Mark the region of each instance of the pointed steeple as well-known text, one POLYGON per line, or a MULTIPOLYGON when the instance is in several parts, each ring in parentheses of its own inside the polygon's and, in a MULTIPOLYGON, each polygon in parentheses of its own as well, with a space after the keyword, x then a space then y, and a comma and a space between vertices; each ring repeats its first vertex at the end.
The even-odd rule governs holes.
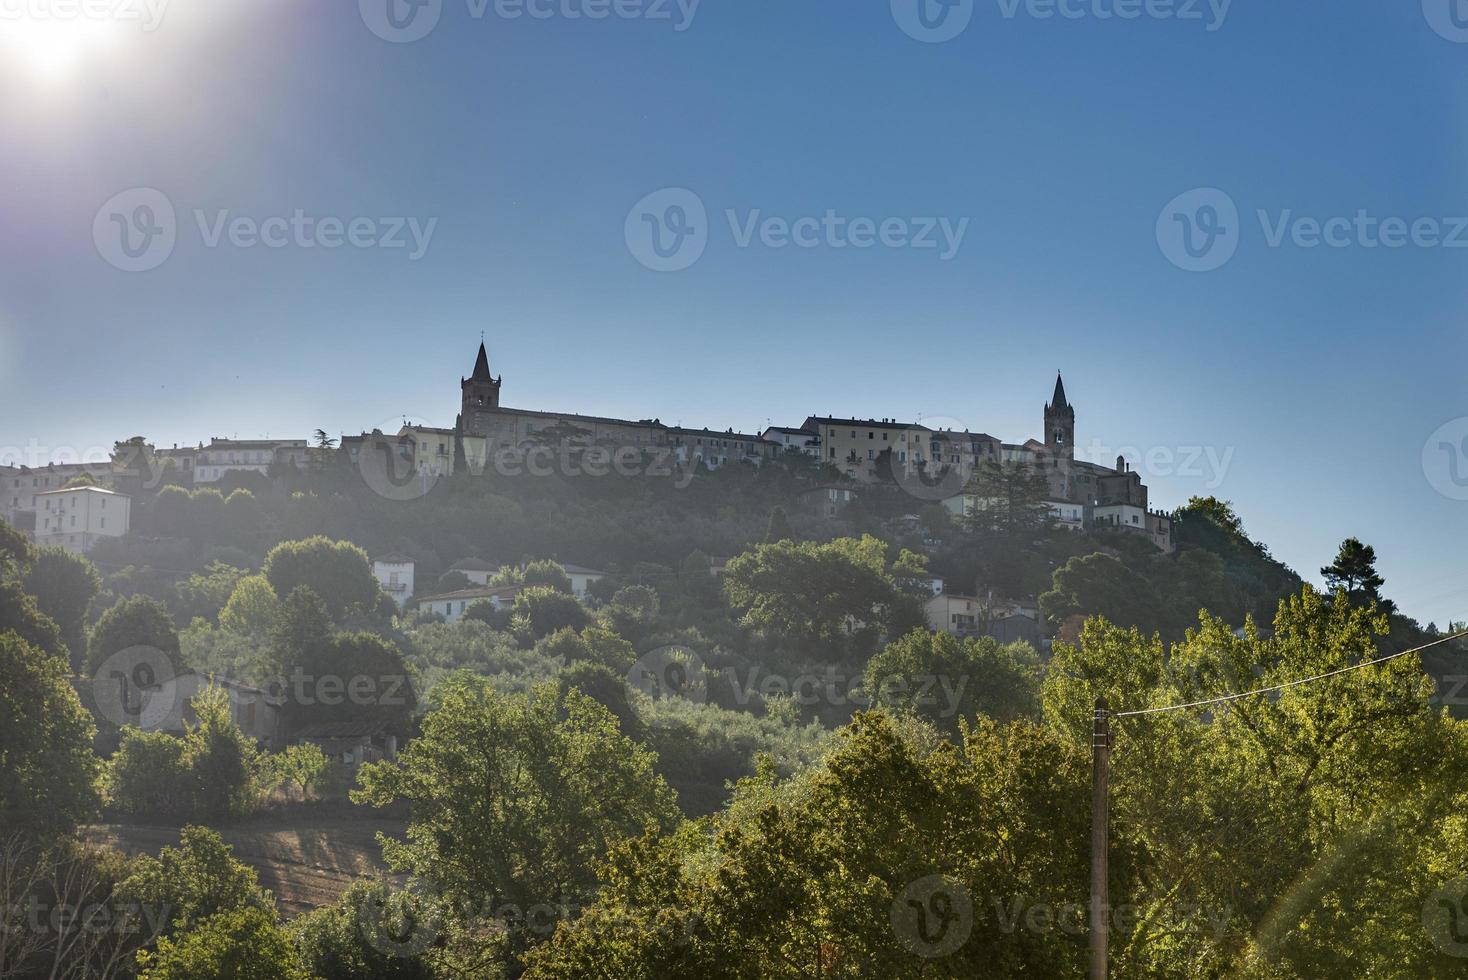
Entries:
POLYGON ((483 342, 479 346, 478 352, 472 375, 470 380, 477 381, 488 381, 492 380, 489 367, 487 352, 483 342))
POLYGON ((1057 379, 1051 403, 1050 408, 1055 409, 1063 408, 1068 406, 1062 378, 1060 372, 1057 372, 1057 379))

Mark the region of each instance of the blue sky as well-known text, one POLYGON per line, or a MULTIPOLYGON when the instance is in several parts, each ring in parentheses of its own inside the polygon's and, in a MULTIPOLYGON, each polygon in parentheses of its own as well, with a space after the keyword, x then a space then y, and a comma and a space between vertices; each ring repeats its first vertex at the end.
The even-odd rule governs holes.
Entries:
POLYGON ((1129 448, 1162 507, 1206 491, 1234 500, 1251 533, 1308 576, 1351 534, 1376 545, 1390 594, 1422 621, 1468 617, 1468 506, 1429 435, 1468 414, 1468 249, 1423 244, 1373 248, 1353 229, 1342 247, 1301 247, 1293 223, 1275 248, 1266 229, 1302 218, 1436 219, 1444 240, 1468 217, 1468 51, 1437 2, 1317 6, 1235 0, 1225 16, 1105 18, 1115 0, 1084 0, 1079 19, 1034 16, 1045 8, 976 0, 966 30, 942 44, 907 35, 887 1, 701 0, 693 17, 570 19, 588 0, 556 0, 549 18, 474 16, 468 0, 443 0, 436 27, 413 44, 376 37, 357 4, 173 0, 156 30, 109 24, 105 43, 75 45, 59 69, 4 48, 0 83, 0 447, 59 454, 140 433, 163 445, 220 437, 362 431, 410 415, 449 425, 482 330, 509 404, 748 429, 821 413, 946 421, 1017 441, 1035 435, 1058 368, 1077 409, 1078 444, 1106 461, 1129 448), (220 212, 257 221, 298 211, 313 219, 412 219, 433 231, 420 258, 411 249, 207 244, 220 212), (968 222, 956 255, 921 248, 740 245, 733 221, 815 218, 968 222), (707 248, 690 267, 670 273, 645 268, 624 232, 635 204, 666 187, 691 190, 706 212, 707 248), (99 208, 138 187, 158 190, 175 210, 176 244, 156 268, 132 273, 112 265, 92 234, 99 208), (1196 188, 1218 188, 1237 209, 1231 260, 1211 272, 1184 272, 1158 244, 1168 202, 1196 188))

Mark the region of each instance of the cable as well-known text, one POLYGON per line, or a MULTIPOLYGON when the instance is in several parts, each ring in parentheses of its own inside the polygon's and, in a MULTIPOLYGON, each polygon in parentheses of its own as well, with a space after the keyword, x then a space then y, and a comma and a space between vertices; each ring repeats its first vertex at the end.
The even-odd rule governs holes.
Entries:
POLYGON ((1148 715, 1229 702, 1246 698, 1275 692, 1352 672, 1420 652, 1443 643, 1468 637, 1468 630, 1443 637, 1418 647, 1326 673, 1292 681, 1270 687, 1184 704, 1114 713, 1113 717, 1130 717, 1148 715))

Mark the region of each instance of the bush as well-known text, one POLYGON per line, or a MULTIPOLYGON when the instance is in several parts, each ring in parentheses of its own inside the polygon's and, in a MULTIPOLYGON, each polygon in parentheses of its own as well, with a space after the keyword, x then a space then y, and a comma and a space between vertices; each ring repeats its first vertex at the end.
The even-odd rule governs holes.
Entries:
POLYGON ((434 972, 414 948, 433 938, 430 933, 420 933, 418 929, 432 929, 431 920, 426 920, 409 892, 392 893, 382 884, 357 881, 335 903, 315 910, 298 920, 293 929, 303 965, 314 976, 326 980, 432 980, 434 972))
POLYGON ((123 728, 120 746, 112 758, 108 775, 108 793, 110 806, 120 813, 135 818, 154 818, 170 822, 188 819, 193 809, 191 778, 185 758, 186 746, 183 739, 163 732, 145 732, 132 727, 123 728))
POLYGON ((265 775, 265 784, 271 787, 294 784, 304 796, 310 796, 319 785, 329 769, 330 761, 317 745, 311 744, 292 745, 280 753, 268 755, 261 760, 262 770, 265 775))
POLYGON ((123 815, 170 820, 197 819, 220 821, 249 814, 257 807, 271 771, 262 761, 258 747, 231 720, 229 696, 221 689, 209 688, 191 701, 197 721, 189 725, 183 738, 163 732, 143 732, 131 727, 124 728, 121 744, 111 762, 108 781, 111 806, 123 815))
POLYGON ((297 953, 288 933, 277 924, 272 914, 255 908, 213 915, 176 939, 163 938, 155 951, 139 953, 139 980, 311 980, 310 974, 301 967, 297 953))
POLYGON ((515 630, 534 639, 538 639, 558 630, 568 628, 580 630, 590 622, 589 612, 572 596, 547 586, 528 587, 517 596, 513 609, 513 622, 515 630))

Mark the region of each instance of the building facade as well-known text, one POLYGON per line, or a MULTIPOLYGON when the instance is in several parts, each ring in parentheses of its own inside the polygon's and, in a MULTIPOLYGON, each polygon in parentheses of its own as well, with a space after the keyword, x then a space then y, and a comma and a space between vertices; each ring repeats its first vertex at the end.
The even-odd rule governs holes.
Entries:
POLYGON ((39 495, 40 506, 37 512, 34 537, 37 544, 44 547, 60 547, 79 554, 87 554, 99 540, 124 536, 129 531, 131 499, 127 496, 94 486, 80 486, 68 489, 53 490, 39 495))

